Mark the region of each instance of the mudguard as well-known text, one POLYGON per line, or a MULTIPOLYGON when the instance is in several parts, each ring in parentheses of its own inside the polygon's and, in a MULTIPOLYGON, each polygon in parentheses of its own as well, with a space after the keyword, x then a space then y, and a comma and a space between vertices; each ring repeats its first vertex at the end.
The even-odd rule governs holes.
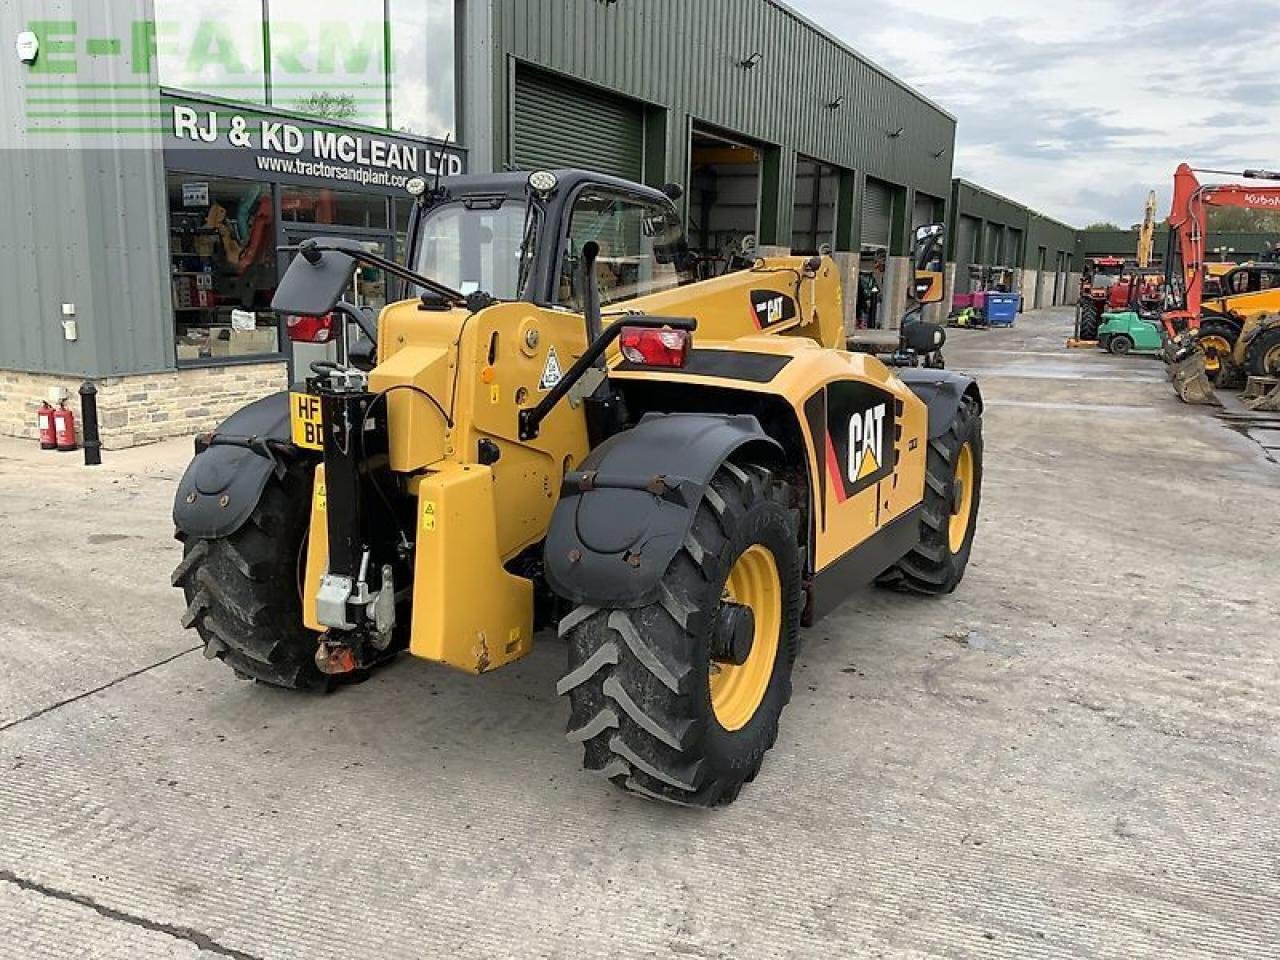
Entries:
POLYGON ((919 397, 927 404, 928 414, 929 440, 944 434, 954 419, 964 396, 972 396, 982 408, 982 399, 977 383, 973 378, 945 370, 914 368, 904 368, 894 373, 919 397))
MULTIPOLYGON (((216 443, 198 451, 180 481, 173 508, 173 520, 178 529, 192 537, 210 539, 225 537, 237 531, 253 512, 270 476, 277 465, 272 458, 247 446, 216 443)), ((281 392, 261 399, 239 410, 215 429, 213 437, 269 439, 287 441, 291 438, 288 392, 281 392)))
POLYGON ((759 444, 771 456, 781 456, 783 447, 765 433, 752 415, 650 414, 631 430, 613 436, 591 452, 578 469, 567 474, 546 536, 544 557, 547 582, 558 595, 574 603, 617 608, 635 608, 657 600, 663 574, 685 540, 707 486, 728 457, 747 444, 759 444))

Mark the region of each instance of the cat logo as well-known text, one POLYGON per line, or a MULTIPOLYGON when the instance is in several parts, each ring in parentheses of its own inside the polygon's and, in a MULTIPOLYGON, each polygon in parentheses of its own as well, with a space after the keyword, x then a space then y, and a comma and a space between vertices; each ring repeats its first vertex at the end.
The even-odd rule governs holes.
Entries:
POLYGON ((751 295, 751 302, 754 319, 758 328, 763 330, 797 317, 796 302, 791 297, 768 290, 752 290, 751 295))
POLYGON ((862 412, 853 414, 849 421, 849 433, 847 475, 850 484, 856 484, 878 474, 885 466, 884 454, 885 446, 886 404, 881 403, 862 412))
POLYGON ((760 319, 761 326, 767 327, 782 321, 784 300, 783 296, 775 296, 755 306, 760 319))

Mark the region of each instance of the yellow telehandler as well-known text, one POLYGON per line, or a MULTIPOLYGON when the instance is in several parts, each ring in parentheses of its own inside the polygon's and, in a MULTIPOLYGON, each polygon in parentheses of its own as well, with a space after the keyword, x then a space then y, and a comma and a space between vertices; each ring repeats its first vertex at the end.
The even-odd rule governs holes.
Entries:
MULTIPOLYGON (((585 171, 557 170, 414 181, 404 264, 382 259, 355 241, 332 238, 299 244, 273 300, 297 338, 339 342, 334 358, 314 362, 305 385, 250 405, 201 439, 175 499, 174 518, 185 554, 173 577, 189 603, 183 622, 199 631, 208 652, 245 677, 284 687, 321 688, 403 651, 479 675, 527 655, 538 630, 557 627, 569 659, 557 691, 569 699, 569 739, 582 745, 586 767, 635 794, 698 807, 729 803, 758 772, 789 697, 799 628, 828 612, 864 581, 929 596, 955 589, 970 557, 983 480, 982 400, 973 379, 916 363, 941 348, 946 331, 919 321, 906 323, 897 349, 885 357, 843 351, 842 292, 830 257, 756 259, 748 269, 697 282, 673 198, 676 194, 585 171), (403 283, 403 296, 374 319, 341 299, 358 264, 381 269, 403 283)), ((941 224, 916 231, 912 293, 918 301, 940 297, 941 224)))

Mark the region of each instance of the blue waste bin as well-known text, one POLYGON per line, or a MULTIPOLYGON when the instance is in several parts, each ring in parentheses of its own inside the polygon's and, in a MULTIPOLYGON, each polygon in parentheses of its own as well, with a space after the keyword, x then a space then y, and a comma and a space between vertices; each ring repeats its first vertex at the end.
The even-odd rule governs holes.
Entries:
POLYGON ((988 292, 986 296, 986 312, 988 323, 992 326, 1012 326, 1019 311, 1021 298, 1020 294, 988 292))

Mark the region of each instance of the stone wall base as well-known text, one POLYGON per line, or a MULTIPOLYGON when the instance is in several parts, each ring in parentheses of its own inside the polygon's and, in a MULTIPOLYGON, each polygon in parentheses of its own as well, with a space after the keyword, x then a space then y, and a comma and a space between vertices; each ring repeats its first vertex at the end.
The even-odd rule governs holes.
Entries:
MULTIPOLYGON (((283 362, 204 367, 95 379, 101 438, 105 449, 117 449, 210 430, 236 410, 250 402, 287 387, 287 365, 283 362)), ((79 387, 84 378, 0 370, 0 435, 37 440, 36 410, 52 388, 64 387, 70 395, 67 404, 77 416, 77 433, 81 433, 79 387)))

